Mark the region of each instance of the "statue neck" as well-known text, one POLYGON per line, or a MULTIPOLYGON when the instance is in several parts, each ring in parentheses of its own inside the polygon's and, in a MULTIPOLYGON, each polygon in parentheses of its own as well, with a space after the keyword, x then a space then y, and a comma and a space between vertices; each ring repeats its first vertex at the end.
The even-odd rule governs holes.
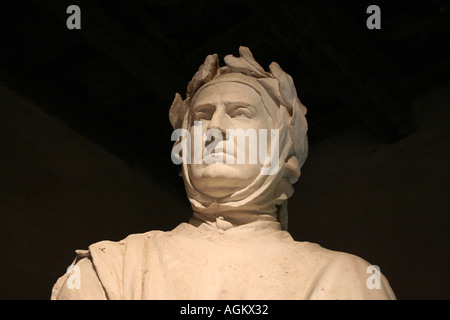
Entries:
POLYGON ((203 223, 212 224, 220 224, 222 229, 226 230, 234 227, 243 225, 257 221, 266 221, 277 222, 275 215, 255 213, 256 212, 235 211, 225 212, 221 212, 216 214, 197 212, 199 211, 194 211, 192 218, 190 219, 190 223, 197 226, 203 223))

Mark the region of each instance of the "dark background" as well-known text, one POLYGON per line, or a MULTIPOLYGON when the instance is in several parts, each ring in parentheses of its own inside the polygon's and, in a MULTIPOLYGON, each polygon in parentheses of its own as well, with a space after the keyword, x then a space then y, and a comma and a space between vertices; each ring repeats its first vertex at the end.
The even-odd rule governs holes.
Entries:
POLYGON ((248 46, 264 69, 274 60, 294 78, 301 101, 308 107, 310 154, 289 204, 289 230, 296 240, 315 242, 327 248, 352 253, 380 266, 399 299, 449 299, 449 169, 450 49, 450 2, 441 0, 403 1, 340 1, 336 0, 294 1, 142 1, 101 1, 17 0, 1 2, 0 101, 0 299, 48 299, 53 284, 73 260, 75 249, 86 249, 89 244, 102 240, 120 240, 129 234, 154 230, 169 230, 190 217, 191 212, 177 168, 170 159, 172 129, 168 120, 168 110, 176 91, 184 96, 187 83, 208 54, 237 55, 239 45, 248 46), (371 3, 381 7, 381 30, 368 30, 366 9, 371 3), (81 7, 81 30, 68 30, 66 9, 72 3, 81 7))

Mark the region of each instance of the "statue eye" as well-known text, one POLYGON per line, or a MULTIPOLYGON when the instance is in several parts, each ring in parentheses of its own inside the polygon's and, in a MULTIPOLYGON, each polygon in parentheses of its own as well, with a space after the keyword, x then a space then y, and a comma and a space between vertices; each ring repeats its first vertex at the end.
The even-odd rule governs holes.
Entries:
POLYGON ((249 117, 249 111, 244 108, 239 108, 232 112, 232 117, 249 117))
POLYGON ((199 120, 210 120, 211 118, 211 113, 209 112, 203 111, 199 111, 194 113, 194 119, 198 121, 199 120))

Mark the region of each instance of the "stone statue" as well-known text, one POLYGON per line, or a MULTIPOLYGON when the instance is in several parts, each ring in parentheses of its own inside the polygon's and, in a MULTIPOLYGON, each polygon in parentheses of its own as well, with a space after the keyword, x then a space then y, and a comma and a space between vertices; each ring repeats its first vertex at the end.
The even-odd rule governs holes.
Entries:
POLYGON ((287 231, 287 199, 293 194, 293 186, 297 181, 308 151, 306 109, 299 99, 292 78, 275 63, 269 65, 270 72, 264 70, 256 61, 248 48, 239 47, 240 57, 229 55, 224 58, 226 66, 220 67, 217 53, 208 56, 188 85, 185 100, 177 93, 170 109, 169 118, 174 129, 184 130, 185 136, 179 135, 174 147, 181 152, 173 154, 175 159, 181 159, 181 174, 194 214, 188 223, 182 223, 170 232, 152 231, 141 234, 133 234, 118 242, 102 241, 91 245, 88 250, 79 250, 70 270, 55 283, 51 299, 378 299, 396 299, 387 280, 377 267, 354 255, 325 249, 317 244, 295 241, 287 231), (250 129, 266 134, 258 136, 268 144, 257 149, 261 161, 247 161, 256 143, 238 144, 239 132, 250 129), (188 148, 186 134, 197 134, 197 144, 188 148), (236 153, 243 151, 245 161, 237 162, 236 153), (205 158, 198 162, 198 150, 205 158), (216 133, 213 139, 208 132, 216 133), (222 159, 227 161, 205 161, 222 159))

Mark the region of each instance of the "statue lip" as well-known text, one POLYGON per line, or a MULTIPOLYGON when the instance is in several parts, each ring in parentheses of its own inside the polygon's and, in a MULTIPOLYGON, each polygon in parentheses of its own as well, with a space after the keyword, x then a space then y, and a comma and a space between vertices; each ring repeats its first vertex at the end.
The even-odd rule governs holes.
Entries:
POLYGON ((226 145, 222 142, 210 151, 208 155, 203 158, 204 161, 208 164, 212 164, 219 163, 217 160, 216 160, 219 156, 222 160, 221 164, 247 164, 249 163, 245 162, 245 159, 243 163, 242 162, 238 163, 238 158, 236 152, 244 152, 246 160, 247 156, 245 153, 245 149, 240 148, 238 145, 235 145, 235 149, 233 153, 231 152, 227 152, 225 146, 226 145))
POLYGON ((230 154, 223 151, 214 152, 216 151, 214 151, 205 157, 204 156, 204 161, 211 164, 219 164, 218 160, 217 162, 217 157, 220 157, 223 161, 219 163, 222 164, 235 164, 236 162, 236 158, 235 156, 230 154))
POLYGON ((223 142, 220 142, 219 144, 212 149, 208 155, 220 155, 218 154, 228 155, 234 157, 235 157, 234 151, 233 153, 227 151, 225 147, 223 142))

